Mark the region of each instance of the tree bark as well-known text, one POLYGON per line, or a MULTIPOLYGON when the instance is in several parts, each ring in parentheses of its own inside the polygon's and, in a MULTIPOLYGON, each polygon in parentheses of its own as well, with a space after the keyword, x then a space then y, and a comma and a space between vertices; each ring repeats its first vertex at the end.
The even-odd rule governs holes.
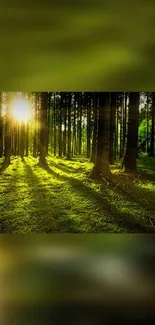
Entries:
POLYGON ((114 149, 116 133, 116 94, 117 93, 113 92, 111 94, 110 112, 110 154, 109 152, 110 158, 110 164, 114 164, 114 149))
POLYGON ((10 106, 10 102, 12 95, 11 93, 8 93, 7 98, 6 114, 6 118, 5 135, 5 144, 4 155, 5 157, 4 164, 8 166, 10 164, 11 150, 11 117, 10 106))
POLYGON ((86 97, 87 113, 87 158, 90 158, 90 148, 91 132, 90 124, 91 116, 91 102, 90 93, 85 93, 87 94, 86 97))
POLYGON ((3 125, 2 110, 2 93, 0 93, 0 159, 3 155, 3 125))
POLYGON ((101 92, 100 94, 99 92, 99 121, 98 132, 97 151, 97 155, 95 165, 90 176, 93 178, 100 179, 101 179, 103 174, 105 176, 109 176, 111 175, 110 168, 109 154, 110 144, 110 93, 105 92, 101 92))
POLYGON ((39 160, 40 164, 45 164, 46 160, 46 154, 47 136, 47 115, 48 97, 48 93, 46 92, 42 92, 41 95, 41 103, 40 120, 40 158, 39 160))
POLYGON ((94 96, 94 106, 93 110, 94 122, 93 135, 92 148, 92 152, 90 161, 95 163, 97 150, 97 131, 98 115, 98 93, 95 93, 94 96))
POLYGON ((138 127, 139 107, 139 93, 137 92, 130 92, 129 97, 129 112, 128 131, 127 140, 126 151, 123 159, 123 163, 122 164, 126 171, 132 171, 136 170, 137 153, 138 139, 138 127))
POLYGON ((155 94, 153 91, 152 98, 152 110, 151 114, 152 112, 151 117, 152 117, 151 132, 151 139, 150 152, 150 156, 153 157, 154 155, 154 132, 155 134, 154 130, 155 131, 154 127, 155 119, 155 94))
POLYGON ((71 94, 69 91, 68 96, 68 144, 67 159, 69 159, 70 161, 71 157, 71 94))

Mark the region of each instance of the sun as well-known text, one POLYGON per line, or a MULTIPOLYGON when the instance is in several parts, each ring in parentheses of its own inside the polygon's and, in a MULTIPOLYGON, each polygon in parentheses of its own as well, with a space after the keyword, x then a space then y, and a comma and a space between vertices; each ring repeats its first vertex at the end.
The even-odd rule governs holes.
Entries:
POLYGON ((11 112, 12 110, 12 116, 16 121, 21 122, 27 123, 29 119, 30 119, 32 115, 32 111, 29 103, 23 100, 18 100, 20 99, 13 101, 11 108, 12 106, 11 112))

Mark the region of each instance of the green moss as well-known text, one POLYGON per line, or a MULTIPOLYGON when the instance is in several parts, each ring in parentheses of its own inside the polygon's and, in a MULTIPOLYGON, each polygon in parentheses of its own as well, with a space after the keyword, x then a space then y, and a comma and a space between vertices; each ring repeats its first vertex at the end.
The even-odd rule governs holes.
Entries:
MULTIPOLYGON (((25 162, 21 162, 20 158, 11 160, 11 164, 0 176, 0 231, 8 233, 55 233, 99 233, 150 232, 154 232, 155 218, 154 206, 155 198, 155 182, 143 179, 139 182, 134 174, 134 179, 131 178, 132 175, 120 174, 119 169, 112 169, 114 184, 101 183, 96 181, 92 181, 88 176, 93 164, 86 159, 82 157, 75 158, 71 161, 50 157, 47 158, 47 166, 41 168, 38 163, 38 159, 31 158, 25 158, 25 162), (123 181, 117 186, 120 179, 123 181), (124 183, 127 186, 123 187, 124 183)), ((154 160, 144 157, 139 158, 138 165, 139 171, 145 168, 154 174, 153 165, 154 160)))

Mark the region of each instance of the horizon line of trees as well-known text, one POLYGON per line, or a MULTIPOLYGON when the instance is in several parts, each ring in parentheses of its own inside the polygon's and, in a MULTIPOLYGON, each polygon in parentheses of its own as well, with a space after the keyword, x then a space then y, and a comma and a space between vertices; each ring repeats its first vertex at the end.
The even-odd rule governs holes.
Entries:
POLYGON ((155 109, 155 93, 137 92, 35 92, 31 93, 21 93, 20 95, 23 100, 28 100, 32 108, 33 116, 26 124, 24 121, 19 122, 12 117, 11 112, 11 99, 20 93, 0 93, 0 157, 4 157, 4 164, 10 165, 10 157, 19 155, 23 160, 25 156, 33 155, 34 158, 39 157, 40 164, 45 164, 47 154, 70 159, 75 156, 85 155, 94 165, 92 172, 93 177, 98 178, 103 174, 110 175, 110 165, 114 164, 118 157, 122 162, 122 166, 125 170, 132 171, 136 170, 136 164, 139 151, 147 152, 150 156, 154 156, 154 131, 155 109), (5 112, 3 107, 5 104, 5 112))

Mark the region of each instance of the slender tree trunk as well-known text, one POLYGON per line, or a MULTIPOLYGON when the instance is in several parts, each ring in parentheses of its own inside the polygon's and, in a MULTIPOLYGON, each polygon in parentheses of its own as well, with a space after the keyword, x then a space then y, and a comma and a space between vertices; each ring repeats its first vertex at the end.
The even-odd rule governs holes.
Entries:
POLYGON ((130 92, 129 97, 129 114, 128 131, 127 142, 126 151, 123 160, 123 167, 124 167, 126 171, 132 171, 136 170, 137 151, 138 139, 138 127, 139 107, 139 93, 137 92, 130 92))
POLYGON ((124 154, 126 142, 126 138, 127 126, 127 94, 125 91, 124 102, 124 110, 123 125, 123 156, 124 154))
POLYGON ((60 101, 59 116, 59 157, 62 157, 62 117, 63 101, 63 93, 60 93, 60 101))
POLYGON ((67 125, 67 95, 65 92, 64 99, 64 126, 63 141, 63 154, 65 158, 66 156, 66 137, 67 131, 66 133, 67 125))
POLYGON ((69 159, 70 161, 71 157, 71 94, 69 91, 68 96, 68 144, 67 159, 69 159))
POLYGON ((120 158, 124 157, 123 156, 124 142, 124 132, 123 134, 124 126, 124 93, 120 93, 121 99, 121 108, 120 123, 120 158))
POLYGON ((25 124, 22 120, 21 124, 20 135, 20 156, 23 161, 24 158, 25 143, 25 124))
POLYGON ((153 157, 154 155, 154 134, 155 136, 154 132, 155 134, 154 130, 155 131, 154 127, 155 119, 155 94, 153 91, 152 98, 152 110, 151 114, 152 112, 151 116, 152 118, 151 133, 151 139, 150 152, 150 156, 153 157))
POLYGON ((115 155, 114 154, 114 149, 116 133, 116 93, 114 92, 112 92, 111 95, 110 113, 110 164, 114 164, 115 155))
POLYGON ((56 111, 56 100, 55 95, 56 95, 54 92, 54 156, 56 156, 57 147, 57 143, 56 130, 56 114, 57 116, 56 111))
POLYGON ((77 152, 76 147, 76 107, 77 99, 77 95, 75 92, 74 103, 74 114, 73 129, 73 154, 76 155, 77 154, 76 150, 77 152))
POLYGON ((98 179, 102 178, 102 175, 109 176, 111 175, 110 168, 109 154, 110 144, 110 94, 106 92, 101 92, 99 95, 99 123, 98 132, 97 151, 97 155, 95 165, 92 171, 90 177, 98 179))
POLYGON ((49 144, 49 140, 50 126, 50 119, 51 105, 51 94, 49 91, 48 98, 48 102, 47 117, 47 133, 46 148, 46 155, 48 155, 49 144))
POLYGON ((10 107, 10 102, 12 95, 11 93, 8 93, 7 98, 6 114, 6 118, 5 133, 5 148, 4 153, 5 159, 4 164, 8 166, 10 164, 11 150, 11 118, 10 114, 11 116, 10 107))
POLYGON ((3 155, 3 125, 2 110, 2 93, 0 93, 0 159, 3 155))
POLYGON ((79 143, 78 141, 79 145, 79 155, 81 155, 82 141, 82 93, 80 93, 79 96, 79 106, 78 104, 79 108, 78 106, 79 112, 79 127, 78 125, 79 131, 79 143))
POLYGON ((149 153, 149 101, 148 92, 147 95, 147 105, 146 103, 147 107, 146 105, 147 111, 147 118, 146 116, 147 120, 147 129, 146 133, 147 131, 146 138, 146 152, 149 153))
POLYGON ((41 95, 41 102, 40 119, 40 158, 39 160, 40 164, 45 164, 46 162, 46 154, 47 136, 47 115, 48 97, 48 93, 46 92, 42 92, 41 95))
MULTIPOLYGON (((52 153, 53 155, 54 143, 54 111, 53 104, 51 108, 50 120, 51 122, 49 130, 50 140, 51 155, 52 153)), ((52 95, 53 97, 53 94, 52 95)))
POLYGON ((95 93, 94 96, 94 106, 93 110, 94 124, 93 133, 92 148, 92 152, 90 161, 95 163, 96 158, 97 146, 97 131, 98 115, 98 93, 95 93))
POLYGON ((29 153, 29 122, 27 122, 26 129, 26 157, 28 157, 29 153))
POLYGON ((118 102, 118 98, 116 101, 116 137, 115 141, 116 139, 115 144, 115 159, 118 155, 118 131, 119 117, 119 111, 118 102))
POLYGON ((87 158, 90 158, 90 150, 91 134, 90 124, 91 118, 91 112, 90 93, 87 93, 86 99, 87 105, 87 158))
POLYGON ((37 111, 38 99, 38 95, 36 92, 34 95, 34 102, 35 100, 34 107, 34 126, 33 124, 34 130, 33 145, 33 157, 36 158, 37 156, 37 111))

